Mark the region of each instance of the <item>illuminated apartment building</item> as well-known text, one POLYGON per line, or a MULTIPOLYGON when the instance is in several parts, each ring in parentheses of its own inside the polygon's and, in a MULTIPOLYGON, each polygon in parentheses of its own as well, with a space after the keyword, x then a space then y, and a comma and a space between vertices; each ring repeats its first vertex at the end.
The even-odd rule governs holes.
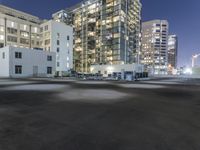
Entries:
POLYGON ((1 5, 0 6, 0 47, 9 46, 21 47, 28 48, 39 48, 40 34, 39 28, 40 26, 41 20, 37 17, 31 15, 14 9, 1 5))
POLYGON ((71 23, 74 28, 74 67, 76 71, 81 72, 90 72, 90 65, 99 64, 122 64, 133 63, 137 61, 137 56, 140 50, 141 13, 141 5, 140 0, 86 0, 66 10, 68 18, 66 23, 71 23))
POLYGON ((168 65, 173 68, 176 69, 177 67, 177 60, 178 46, 178 37, 175 35, 169 35, 168 40, 168 65))
POLYGON ((141 63, 146 65, 150 72, 150 73, 155 74, 167 74, 168 58, 168 27, 169 29, 168 21, 164 20, 154 20, 150 21, 142 23, 142 42, 141 59, 141 63))

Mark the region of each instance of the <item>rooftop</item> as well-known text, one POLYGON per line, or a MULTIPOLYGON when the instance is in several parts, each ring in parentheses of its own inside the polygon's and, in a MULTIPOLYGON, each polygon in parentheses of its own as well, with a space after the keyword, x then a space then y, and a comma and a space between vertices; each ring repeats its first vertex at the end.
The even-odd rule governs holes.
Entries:
POLYGON ((32 15, 18 10, 5 6, 1 4, 0 5, 0 13, 11 16, 24 20, 39 24, 40 23, 43 21, 38 17, 32 15))

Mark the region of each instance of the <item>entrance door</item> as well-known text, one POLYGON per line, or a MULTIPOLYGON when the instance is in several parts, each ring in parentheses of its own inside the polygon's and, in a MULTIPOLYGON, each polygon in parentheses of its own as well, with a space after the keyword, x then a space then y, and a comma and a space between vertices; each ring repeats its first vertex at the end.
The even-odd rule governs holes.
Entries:
POLYGON ((36 77, 38 76, 38 66, 33 66, 33 76, 36 77))

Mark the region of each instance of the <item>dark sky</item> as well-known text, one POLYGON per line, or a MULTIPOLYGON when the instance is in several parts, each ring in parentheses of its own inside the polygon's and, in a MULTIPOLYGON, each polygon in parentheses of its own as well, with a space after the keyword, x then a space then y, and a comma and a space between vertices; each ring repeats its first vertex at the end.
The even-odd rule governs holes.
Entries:
MULTIPOLYGON (((142 16, 143 21, 154 19, 167 19, 170 24, 170 32, 178 35, 179 39, 179 51, 178 62, 179 66, 186 65, 191 65, 191 56, 196 53, 200 53, 200 0, 141 0, 143 5, 143 9, 142 16)), ((52 13, 70 6, 76 4, 82 0, 0 0, 0 3, 14 8, 23 11, 30 13, 44 19, 46 18, 50 18, 52 13)))

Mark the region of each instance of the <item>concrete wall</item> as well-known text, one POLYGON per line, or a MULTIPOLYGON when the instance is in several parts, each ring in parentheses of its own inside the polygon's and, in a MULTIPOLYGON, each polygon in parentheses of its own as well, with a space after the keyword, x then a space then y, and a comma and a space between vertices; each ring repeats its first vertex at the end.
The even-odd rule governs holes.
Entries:
POLYGON ((57 53, 57 61, 61 62, 60 63, 60 66, 55 68, 58 71, 67 71, 73 68, 73 28, 69 26, 68 26, 61 22, 51 21, 52 23, 52 35, 51 33, 52 39, 52 51, 55 53, 58 46, 57 45, 57 38, 54 37, 57 37, 57 33, 60 33, 60 37, 58 38, 60 41, 60 46, 59 44, 60 51, 61 52, 57 53), (69 40, 67 40, 67 36, 69 36, 69 40))
POLYGON ((47 47, 50 48, 49 51, 54 52, 56 53, 56 71, 60 72, 58 73, 65 72, 66 72, 73 68, 73 28, 61 22, 57 22, 53 20, 51 20, 42 24, 41 27, 45 28, 45 26, 48 26, 48 30, 44 31, 43 32, 43 37, 45 34, 46 33, 50 33, 50 37, 44 37, 43 41, 43 43, 46 39, 50 39, 50 44, 48 45, 43 45, 43 48, 47 50, 47 47), (59 40, 60 45, 57 45, 57 40, 59 40), (59 48, 59 52, 57 52, 57 48, 59 48), (69 41, 67 38, 69 35, 69 41), (58 62, 59 64, 59 66, 57 66, 58 62), (59 33, 59 37, 58 35, 59 33))
POLYGON ((0 76, 6 75, 3 77, 32 77, 34 74, 33 67, 36 66, 38 68, 36 76, 41 77, 53 77, 55 73, 55 53, 42 51, 40 50, 36 50, 23 48, 9 47, 8 46, 6 47, 1 49, 0 52, 5 50, 7 51, 6 55, 9 55, 9 60, 8 58, 9 64, 10 65, 3 65, 4 69, 9 68, 9 74, 8 72, 4 73, 6 71, 0 71, 0 76), (15 74, 15 65, 21 65, 22 67, 22 74, 15 74), (19 59, 15 58, 15 52, 21 52, 22 54, 22 59, 19 59), (52 74, 47 74, 47 67, 52 67, 52 74), (52 61, 47 61, 47 56, 52 56, 52 61))

